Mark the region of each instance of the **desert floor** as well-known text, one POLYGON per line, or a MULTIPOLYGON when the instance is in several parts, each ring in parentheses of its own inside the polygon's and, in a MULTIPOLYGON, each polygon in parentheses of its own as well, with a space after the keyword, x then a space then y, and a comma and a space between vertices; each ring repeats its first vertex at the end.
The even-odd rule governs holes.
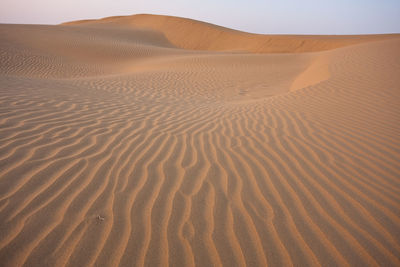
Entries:
POLYGON ((400 266, 400 35, 342 36, 301 36, 257 35, 181 18, 144 15, 53 25, 0 25, 0 266, 319 266, 400 266))

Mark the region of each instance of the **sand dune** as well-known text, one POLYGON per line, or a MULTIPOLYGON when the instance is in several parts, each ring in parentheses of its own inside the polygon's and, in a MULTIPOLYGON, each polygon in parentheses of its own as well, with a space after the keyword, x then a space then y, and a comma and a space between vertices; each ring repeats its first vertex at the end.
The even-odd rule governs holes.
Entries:
POLYGON ((142 28, 159 31, 164 34, 169 41, 176 46, 181 48, 195 50, 252 52, 261 53, 278 53, 311 52, 327 50, 365 42, 375 41, 385 39, 397 38, 397 35, 383 35, 343 36, 337 35, 333 36, 291 35, 264 35, 247 33, 195 20, 177 17, 157 15, 140 14, 131 16, 113 17, 104 18, 99 20, 88 20, 69 22, 63 24, 66 25, 100 27, 119 27, 142 28))
POLYGON ((374 266, 400 266, 400 35, 350 36, 267 36, 244 33, 192 20, 161 16, 138 15, 53 26, 37 25, 0 25, 0 266, 374 266))

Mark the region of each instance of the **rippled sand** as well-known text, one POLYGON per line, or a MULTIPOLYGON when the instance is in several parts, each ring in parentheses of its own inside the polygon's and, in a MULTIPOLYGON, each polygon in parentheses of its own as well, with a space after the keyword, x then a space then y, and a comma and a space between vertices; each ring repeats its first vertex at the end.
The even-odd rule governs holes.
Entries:
POLYGON ((270 36, 249 34, 191 20, 164 16, 140 15, 78 22, 55 26, 33 25, 0 25, 0 266, 332 266, 400 266, 400 35, 344 36, 270 36))

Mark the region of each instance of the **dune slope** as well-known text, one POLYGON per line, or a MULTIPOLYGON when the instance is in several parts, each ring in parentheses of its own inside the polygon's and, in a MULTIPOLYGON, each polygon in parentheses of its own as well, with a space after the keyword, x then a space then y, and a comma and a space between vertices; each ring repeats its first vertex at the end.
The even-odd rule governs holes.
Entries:
POLYGON ((0 25, 0 261, 2 266, 380 266, 400 266, 400 257, 400 39, 398 35, 365 37, 337 37, 256 36, 198 22, 175 18, 135 16, 54 26, 24 25, 0 25), (196 44, 196 37, 181 38, 180 27, 199 32, 197 26, 236 37, 211 38, 196 44), (257 38, 272 38, 270 43, 259 47, 257 38), (232 44, 229 38, 240 38, 244 41, 232 44), (294 43, 305 43, 300 48, 294 43))
POLYGON ((339 36, 341 35, 329 36, 295 35, 269 35, 253 34, 230 29, 208 23, 190 19, 170 16, 142 14, 129 16, 111 17, 95 20, 87 20, 70 22, 64 23, 64 25, 105 27, 123 27, 144 28, 158 31, 164 34, 170 42, 180 48, 196 50, 252 52, 259 53, 288 53, 313 52, 333 49, 359 43, 388 39, 397 38, 397 35, 372 35, 350 36, 339 36))

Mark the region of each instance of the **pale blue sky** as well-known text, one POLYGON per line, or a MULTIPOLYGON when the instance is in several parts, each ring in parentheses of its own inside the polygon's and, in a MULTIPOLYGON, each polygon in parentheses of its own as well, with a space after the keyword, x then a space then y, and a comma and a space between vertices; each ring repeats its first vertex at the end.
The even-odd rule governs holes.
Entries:
POLYGON ((319 0, 278 0, 274 1, 264 0, 254 0, 250 1, 240 0, 204 0, 200 1, 186 0, 115 0, 111 1, 101 0, 0 0, 0 23, 58 24, 62 22, 81 19, 98 18, 109 16, 145 13, 172 15, 192 18, 236 29, 258 33, 269 33, 320 34, 356 34, 379 33, 400 33, 400 0, 333 0, 329 1, 319 0))

